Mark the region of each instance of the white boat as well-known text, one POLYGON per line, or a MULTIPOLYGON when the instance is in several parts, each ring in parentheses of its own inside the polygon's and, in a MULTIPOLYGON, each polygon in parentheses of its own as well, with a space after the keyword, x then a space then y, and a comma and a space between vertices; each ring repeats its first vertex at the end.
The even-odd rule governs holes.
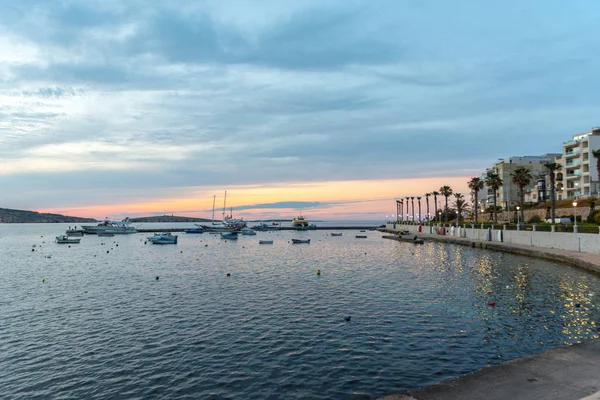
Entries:
POLYGON ((167 233, 156 233, 152 236, 146 238, 154 244, 177 244, 178 235, 173 235, 169 232, 165 232, 167 233))
POLYGON ((291 239, 292 243, 295 244, 306 243, 310 243, 310 239, 291 239))
POLYGON ((75 244, 80 243, 81 239, 82 238, 70 238, 66 235, 61 235, 56 237, 56 243, 61 244, 75 244))
POLYGON ((240 232, 241 232, 242 235, 256 235, 256 232, 253 230, 247 227, 243 227, 245 228, 242 228, 240 232))
POLYGON ((259 244, 273 244, 273 240, 259 240, 259 244))
POLYGON ((250 228, 256 231, 267 231, 280 230, 281 228, 281 224, 276 222, 272 222, 270 225, 264 222, 262 222, 258 225, 253 226, 250 228))
POLYGON ((86 234, 97 234, 101 232, 109 231, 115 234, 132 234, 137 233, 136 228, 130 225, 130 221, 128 217, 121 221, 113 221, 106 219, 101 223, 95 226, 82 226, 82 228, 86 234))

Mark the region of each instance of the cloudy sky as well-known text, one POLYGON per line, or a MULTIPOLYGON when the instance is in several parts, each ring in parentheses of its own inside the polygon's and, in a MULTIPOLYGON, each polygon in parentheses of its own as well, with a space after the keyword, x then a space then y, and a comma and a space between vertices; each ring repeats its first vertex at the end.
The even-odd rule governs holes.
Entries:
POLYGON ((238 216, 292 216, 301 211, 309 217, 348 219, 381 219, 395 211, 394 198, 432 191, 446 184, 466 193, 466 179, 479 174, 497 158, 560 151, 561 142, 600 123, 600 42, 598 34, 600 3, 596 0, 544 1, 308 0, 124 1, 102 0, 68 1, 0 0, 0 207, 49 211, 101 218, 170 213, 208 217, 214 193, 221 205, 224 190, 228 190, 228 204, 238 208, 238 216))

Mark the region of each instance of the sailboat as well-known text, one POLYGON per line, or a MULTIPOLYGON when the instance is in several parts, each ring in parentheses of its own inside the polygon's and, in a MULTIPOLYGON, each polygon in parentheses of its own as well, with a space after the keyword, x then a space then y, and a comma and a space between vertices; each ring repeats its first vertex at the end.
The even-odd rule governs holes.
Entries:
POLYGON ((215 223, 214 213, 215 211, 215 205, 216 195, 213 196, 213 204, 212 225, 197 225, 202 228, 208 232, 235 232, 240 230, 246 226, 246 222, 241 219, 233 219, 232 207, 229 215, 226 215, 226 205, 227 191, 225 191, 223 210, 222 214, 223 218, 222 222, 215 223))

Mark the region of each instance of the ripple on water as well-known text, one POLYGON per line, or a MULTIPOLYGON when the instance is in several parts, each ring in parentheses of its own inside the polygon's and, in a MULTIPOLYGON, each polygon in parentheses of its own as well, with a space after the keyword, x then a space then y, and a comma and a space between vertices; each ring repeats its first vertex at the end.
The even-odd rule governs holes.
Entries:
POLYGON ((0 337, 0 384, 7 398, 57 397, 78 398, 345 398, 368 398, 420 386, 525 355, 597 337, 599 285, 595 275, 552 263, 511 255, 436 243, 419 246, 382 240, 375 232, 359 242, 351 234, 333 238, 322 232, 283 232, 258 234, 276 240, 272 246, 259 246, 257 238, 241 237, 237 243, 222 241, 214 235, 181 236, 178 246, 145 246, 140 235, 120 237, 103 245, 99 237, 88 236, 71 248, 41 241, 64 230, 58 225, 0 225, 0 305, 3 311, 0 337), (293 237, 311 237, 311 245, 293 246, 287 242, 293 237))

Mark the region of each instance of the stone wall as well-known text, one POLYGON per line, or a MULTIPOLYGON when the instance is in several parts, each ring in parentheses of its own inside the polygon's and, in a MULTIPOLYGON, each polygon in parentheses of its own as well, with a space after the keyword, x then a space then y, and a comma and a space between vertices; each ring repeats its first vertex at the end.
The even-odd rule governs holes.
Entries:
MULTIPOLYGON (((535 215, 539 217, 542 221, 546 219, 546 209, 529 209, 524 211, 525 222, 527 222, 535 215)), ((503 211, 498 213, 498 221, 512 221, 515 217, 515 211, 503 211)), ((563 216, 571 216, 574 212, 574 207, 568 208, 556 208, 555 213, 556 218, 563 216)), ((586 220, 590 213, 590 208, 586 206, 586 207, 577 207, 577 216, 580 216, 582 220, 586 220)), ((493 220, 493 214, 489 213, 484 213, 484 221, 493 220)))

